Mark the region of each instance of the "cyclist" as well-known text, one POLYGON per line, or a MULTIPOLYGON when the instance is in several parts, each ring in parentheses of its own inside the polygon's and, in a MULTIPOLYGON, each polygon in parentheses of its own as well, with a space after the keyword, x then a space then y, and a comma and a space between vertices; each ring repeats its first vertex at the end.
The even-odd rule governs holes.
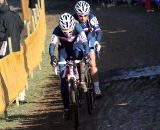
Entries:
MULTIPOLYGON (((61 15, 59 20, 59 24, 54 30, 52 35, 50 44, 49 48, 49 52, 51 59, 51 65, 53 66, 57 64, 57 59, 55 55, 55 48, 57 43, 58 45, 58 55, 59 61, 69 60, 71 56, 72 57, 75 59, 81 60, 85 54, 85 58, 88 59, 89 57, 89 48, 87 42, 87 38, 82 28, 76 21, 72 15, 68 13, 65 13, 61 15)), ((60 65, 60 69, 61 87, 61 91, 64 107, 64 118, 67 119, 69 110, 69 95, 67 87, 68 86, 67 82, 66 77, 63 77, 63 74, 65 69, 65 65, 60 65)), ((82 85, 82 88, 85 93, 87 90, 87 89, 86 85, 82 85)), ((83 71, 82 73, 84 73, 83 71)))
POLYGON ((75 10, 76 14, 73 15, 77 21, 78 21, 85 32, 88 39, 88 42, 90 50, 90 56, 91 60, 90 62, 91 70, 91 74, 94 84, 94 89, 95 97, 98 98, 102 96, 102 94, 99 85, 98 68, 97 70, 96 62, 95 47, 97 47, 97 51, 100 51, 101 47, 100 42, 102 38, 102 32, 99 25, 98 21, 95 15, 92 14, 90 10, 90 5, 85 1, 78 1, 75 6, 75 10))

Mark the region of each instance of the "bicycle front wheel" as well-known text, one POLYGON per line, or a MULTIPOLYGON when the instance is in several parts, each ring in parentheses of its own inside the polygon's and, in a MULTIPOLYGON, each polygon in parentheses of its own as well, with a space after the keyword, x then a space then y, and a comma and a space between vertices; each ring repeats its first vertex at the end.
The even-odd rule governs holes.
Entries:
POLYGON ((77 89, 72 89, 77 87, 73 86, 75 85, 75 81, 71 81, 71 94, 72 106, 72 110, 73 114, 72 112, 73 116, 73 121, 75 129, 76 130, 78 130, 79 122, 79 109, 78 98, 77 89))
POLYGON ((88 113, 91 114, 93 113, 94 105, 94 98, 93 93, 94 95, 93 90, 93 89, 91 77, 89 72, 87 73, 86 71, 86 81, 88 89, 87 94, 86 92, 87 103, 88 109, 88 113))

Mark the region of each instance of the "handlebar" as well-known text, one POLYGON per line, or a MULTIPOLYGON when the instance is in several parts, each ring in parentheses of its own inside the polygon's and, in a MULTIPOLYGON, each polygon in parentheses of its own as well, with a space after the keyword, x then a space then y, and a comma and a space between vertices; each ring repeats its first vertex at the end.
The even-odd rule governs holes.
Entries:
POLYGON ((57 63, 57 67, 56 65, 54 68, 55 75, 58 75, 58 65, 65 65, 65 64, 72 65, 77 64, 81 62, 81 60, 70 60, 68 61, 60 61, 57 63))
POLYGON ((58 62, 58 65, 68 64, 73 63, 77 63, 75 64, 80 63, 81 60, 70 60, 68 61, 62 61, 58 62))

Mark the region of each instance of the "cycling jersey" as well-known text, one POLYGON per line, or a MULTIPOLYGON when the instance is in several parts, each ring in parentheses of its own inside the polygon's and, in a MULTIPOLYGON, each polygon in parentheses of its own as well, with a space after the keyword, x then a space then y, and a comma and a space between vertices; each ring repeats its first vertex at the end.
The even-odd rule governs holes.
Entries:
MULTIPOLYGON (((97 16, 94 16, 91 12, 88 17, 88 18, 87 22, 83 23, 80 23, 81 26, 85 32, 88 37, 89 32, 92 32, 92 34, 95 38, 96 36, 96 39, 99 43, 102 39, 102 33, 101 29, 99 25, 99 23, 96 17, 97 16), (94 35, 95 34, 97 35, 94 35)), ((74 16, 77 21, 79 21, 78 16, 77 14, 72 15, 74 16)))
POLYGON ((57 26, 53 32, 51 39, 49 52, 51 57, 52 56, 53 56, 55 52, 54 52, 56 44, 58 43, 58 49, 65 48, 65 49, 67 52, 68 53, 74 52, 73 51, 73 45, 81 48, 81 49, 86 51, 87 54, 89 51, 89 49, 87 43, 87 38, 81 26, 77 23, 76 24, 71 36, 69 37, 65 36, 65 34, 64 34, 59 26, 57 26), (83 49, 80 43, 82 43, 84 48, 83 49), (76 45, 73 44, 78 44, 76 45))

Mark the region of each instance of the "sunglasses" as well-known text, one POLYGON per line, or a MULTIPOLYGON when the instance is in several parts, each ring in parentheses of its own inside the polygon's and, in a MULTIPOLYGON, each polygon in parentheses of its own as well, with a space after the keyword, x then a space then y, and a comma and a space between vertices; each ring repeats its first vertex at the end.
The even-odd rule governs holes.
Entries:
POLYGON ((88 15, 77 15, 80 17, 88 17, 88 15))
POLYGON ((72 31, 63 31, 63 30, 61 31, 65 34, 72 34, 73 33, 73 29, 72 31))

